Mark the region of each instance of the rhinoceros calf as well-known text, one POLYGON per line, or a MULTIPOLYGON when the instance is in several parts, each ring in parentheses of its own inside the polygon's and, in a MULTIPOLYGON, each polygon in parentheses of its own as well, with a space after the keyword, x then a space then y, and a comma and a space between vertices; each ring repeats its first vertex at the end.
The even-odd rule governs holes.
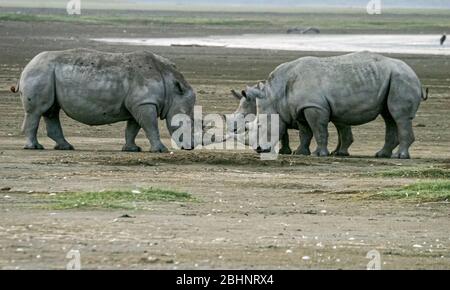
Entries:
MULTIPOLYGON (((280 137, 288 128, 297 126, 306 128, 305 135, 314 137, 318 145, 315 155, 320 156, 328 156, 328 123, 332 122, 338 126, 344 127, 361 125, 374 120, 380 115, 384 118, 386 129, 385 145, 375 156, 382 158, 398 158, 405 159, 410 158, 409 149, 414 141, 412 123, 421 102, 428 98, 428 91, 424 92, 420 80, 412 69, 402 61, 367 52, 360 52, 342 56, 325 58, 307 57, 281 65, 275 71, 271 73, 266 83, 261 83, 257 86, 249 88, 243 93, 249 97, 257 99, 257 108, 258 114, 278 114, 280 118, 280 137), (398 150, 395 154, 391 154, 398 145, 398 150)), ((263 152, 271 151, 279 140, 274 140, 265 144, 258 144, 258 151, 263 152)), ((251 127, 258 126, 258 117, 251 127)))
MULTIPOLYGON (((241 93, 233 90, 231 92, 235 98, 239 99, 239 106, 233 114, 227 116, 227 124, 228 134, 232 135, 235 134, 242 134, 245 128, 236 128, 236 124, 243 123, 238 121, 244 119, 248 116, 252 115, 256 116, 257 110, 256 99, 246 94, 246 90, 241 93)), ((281 147, 278 154, 287 155, 292 154, 292 150, 290 147, 289 134, 287 129, 294 129, 299 130, 300 144, 296 151, 293 153, 296 155, 304 155, 308 156, 311 155, 310 146, 311 146, 312 136, 310 133, 310 129, 302 123, 295 123, 287 126, 280 139, 281 143, 281 147)), ((353 142, 353 134, 350 126, 344 126, 337 124, 335 124, 338 134, 338 143, 336 149, 331 154, 335 156, 349 156, 349 149, 353 142)), ((265 83, 261 83, 252 88, 247 86, 247 90, 257 89, 265 83)))
POLYGON ((11 87, 12 92, 20 92, 25 114, 23 129, 27 139, 24 149, 43 149, 36 137, 41 117, 45 120, 48 136, 57 143, 55 150, 73 150, 74 148, 64 137, 59 118, 60 108, 70 117, 84 124, 95 126, 127 121, 126 140, 123 151, 137 152, 142 150, 135 144, 135 138, 142 127, 151 143, 151 152, 168 152, 166 146, 161 142, 158 126, 158 118, 166 121, 170 133, 177 129, 171 125, 172 118, 177 114, 185 114, 193 118, 193 111, 196 98, 194 91, 174 65, 166 59, 149 52, 121 53, 108 53, 85 49, 75 49, 63 51, 44 52, 33 58, 23 71, 17 88, 11 87))

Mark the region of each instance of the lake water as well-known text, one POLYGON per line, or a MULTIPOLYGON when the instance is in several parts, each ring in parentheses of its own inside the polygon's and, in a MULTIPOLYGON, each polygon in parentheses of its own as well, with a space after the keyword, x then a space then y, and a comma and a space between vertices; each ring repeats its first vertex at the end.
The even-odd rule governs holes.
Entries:
POLYGON ((259 34, 248 34, 244 35, 222 36, 193 37, 177 38, 108 38, 94 39, 92 40, 110 43, 151 46, 197 46, 260 49, 297 51, 324 51, 347 52, 367 50, 382 53, 428 54, 437 55, 450 55, 450 39, 444 46, 440 46, 440 35, 322 35, 281 35, 259 34))

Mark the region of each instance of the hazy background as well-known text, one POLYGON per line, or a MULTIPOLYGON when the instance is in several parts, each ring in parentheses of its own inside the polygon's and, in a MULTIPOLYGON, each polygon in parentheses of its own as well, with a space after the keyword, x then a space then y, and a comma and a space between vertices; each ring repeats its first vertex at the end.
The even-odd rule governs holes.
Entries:
MULTIPOLYGON (((259 9, 263 7, 293 7, 297 8, 306 7, 329 7, 352 8, 365 8, 370 0, 321 0, 317 1, 309 0, 281 0, 277 1, 271 0, 230 0, 223 2, 200 0, 169 0, 165 1, 157 0, 81 0, 82 5, 86 8, 94 8, 113 9, 111 8, 141 9, 185 7, 197 7, 201 6, 214 8, 227 7, 249 7, 253 6, 259 9)), ((390 8, 432 8, 436 9, 443 8, 450 8, 450 0, 381 0, 383 7, 390 8)), ((43 1, 21 0, 0 0, 0 8, 5 7, 22 6, 47 8, 64 7, 68 0, 47 0, 43 1)))
MULTIPOLYGON (((246 6, 251 5, 290 6, 327 6, 350 7, 365 7, 370 0, 322 0, 318 1, 306 0, 280 0, 276 1, 270 0, 229 0, 225 2, 229 5, 242 5, 246 6)), ((437 8, 441 7, 450 8, 450 0, 427 0, 429 1, 421 0, 382 0, 381 3, 388 7, 394 7, 415 8, 422 7, 437 8)), ((215 5, 227 5, 223 3, 217 4, 217 1, 193 0, 175 0, 173 1, 143 0, 128 2, 144 2, 148 3, 188 5, 188 4, 215 5)))

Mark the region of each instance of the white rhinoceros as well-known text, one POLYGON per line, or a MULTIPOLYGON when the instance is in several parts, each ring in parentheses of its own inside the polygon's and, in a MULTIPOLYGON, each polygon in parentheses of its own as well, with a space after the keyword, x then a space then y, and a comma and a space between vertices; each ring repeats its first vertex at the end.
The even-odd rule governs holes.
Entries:
MULTIPOLYGON (((386 129, 385 145, 375 156, 382 158, 398 158, 405 159, 410 158, 409 149, 415 139, 412 124, 421 101, 428 99, 428 88, 425 92, 417 75, 407 64, 399 60, 368 52, 360 52, 341 56, 324 58, 310 57, 301 58, 295 61, 280 65, 275 71, 271 73, 267 81, 254 87, 249 87, 241 93, 248 98, 256 100, 258 116, 255 120, 251 125, 251 134, 257 133, 259 126, 258 118, 259 114, 278 114, 280 121, 279 136, 284 137, 287 128, 304 128, 302 135, 309 142, 314 135, 318 147, 314 155, 321 156, 328 156, 328 123, 332 122, 337 126, 344 128, 365 124, 374 120, 380 115, 384 118, 386 129), (391 154, 398 145, 398 150, 395 154, 391 154)), ((261 152, 270 152, 279 140, 272 140, 263 144, 251 144, 261 152)), ((250 140, 258 140, 254 135, 250 140)))
POLYGON ((178 128, 171 125, 172 118, 178 114, 185 114, 193 119, 193 111, 196 98, 194 91, 174 65, 166 59, 149 52, 119 53, 108 53, 85 49, 65 50, 67 51, 43 52, 33 58, 23 71, 17 88, 11 87, 12 92, 20 92, 25 114, 23 129, 27 139, 25 149, 43 149, 36 136, 42 115, 47 127, 47 135, 57 143, 55 150, 74 150, 73 146, 67 142, 64 137, 59 118, 60 108, 73 119, 85 124, 95 126, 127 121, 126 140, 123 151, 137 152, 142 150, 135 144, 135 139, 140 129, 143 128, 151 144, 151 152, 168 152, 166 146, 161 142, 158 126, 158 118, 166 121, 170 134, 178 128))

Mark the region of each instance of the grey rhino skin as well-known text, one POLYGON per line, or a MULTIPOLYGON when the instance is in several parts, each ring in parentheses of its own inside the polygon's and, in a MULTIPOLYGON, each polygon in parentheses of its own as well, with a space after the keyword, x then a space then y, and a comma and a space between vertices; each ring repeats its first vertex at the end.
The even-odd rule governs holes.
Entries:
MULTIPOLYGON (((288 127, 302 126, 307 130, 302 134, 307 138, 314 137, 318 146, 315 155, 320 156, 328 156, 328 123, 332 122, 338 126, 355 126, 365 124, 374 120, 380 115, 384 118, 386 129, 385 145, 375 156, 381 158, 395 158, 406 159, 410 158, 409 149, 415 139, 412 126, 412 122, 415 117, 421 101, 428 99, 428 88, 425 94, 420 81, 416 74, 407 64, 402 61, 367 52, 359 52, 346 55, 326 58, 306 57, 279 66, 275 71, 271 73, 266 84, 262 83, 255 87, 247 89, 246 95, 257 98, 257 108, 258 114, 278 114, 280 118, 280 137, 288 127), (398 145, 398 150, 395 154, 391 154, 398 145)), ((257 145, 260 152, 266 152, 271 151, 275 144, 271 143, 257 145)), ((257 126, 258 117, 253 125, 257 126)))
MULTIPOLYGON (((237 128, 235 128, 238 118, 242 118, 244 119, 249 115, 255 115, 256 117, 257 111, 256 98, 253 98, 247 95, 245 90, 239 93, 233 90, 231 92, 235 98, 239 99, 239 106, 233 114, 227 116, 227 127, 229 130, 229 134, 243 133, 237 128)), ((300 144, 298 148, 294 153, 294 155, 303 155, 307 156, 311 155, 310 147, 312 139, 308 131, 309 130, 305 124, 301 123, 297 123, 287 127, 286 131, 281 135, 281 146, 279 154, 286 155, 292 154, 292 150, 289 143, 289 135, 287 129, 294 129, 299 130, 300 144)), ((338 132, 338 143, 336 149, 331 154, 335 156, 350 156, 349 149, 353 142, 354 141, 352 131, 350 126, 345 126, 338 124, 334 124, 338 132)), ((261 85, 259 84, 252 88, 247 88, 247 90, 257 89, 261 85)))
POLYGON ((142 150, 134 143, 138 132, 143 128, 151 144, 151 152, 168 152, 167 148, 161 141, 158 126, 158 117, 166 121, 170 134, 178 128, 171 126, 173 116, 180 113, 192 116, 196 97, 194 92, 182 75, 171 62, 150 52, 118 53, 108 53, 85 49, 76 49, 63 51, 44 52, 33 58, 23 71, 17 88, 11 87, 12 92, 20 92, 25 114, 25 118, 22 129, 27 139, 24 149, 43 149, 36 136, 42 115, 46 124, 48 136, 57 143, 55 150, 74 150, 73 146, 67 142, 64 137, 59 118, 60 108, 73 119, 85 124, 95 126, 127 121, 126 143, 122 151, 137 152, 142 150))

